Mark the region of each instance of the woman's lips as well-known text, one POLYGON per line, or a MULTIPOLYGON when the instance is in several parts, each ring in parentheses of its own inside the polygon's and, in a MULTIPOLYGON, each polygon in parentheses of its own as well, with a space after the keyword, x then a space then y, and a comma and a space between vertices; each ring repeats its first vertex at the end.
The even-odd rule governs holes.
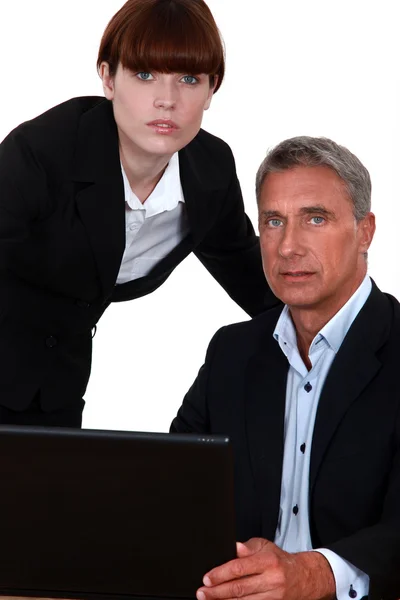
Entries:
POLYGON ((171 120, 167 119, 156 119, 146 124, 157 133, 164 135, 171 135, 176 132, 179 128, 177 124, 171 120))

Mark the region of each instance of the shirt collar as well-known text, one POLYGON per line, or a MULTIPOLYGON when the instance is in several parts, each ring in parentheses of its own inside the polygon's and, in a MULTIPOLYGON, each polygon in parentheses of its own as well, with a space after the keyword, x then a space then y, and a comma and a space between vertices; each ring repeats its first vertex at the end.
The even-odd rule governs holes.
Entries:
MULTIPOLYGON (((323 339, 325 340, 335 353, 337 353, 344 339, 354 320, 365 303, 372 289, 372 283, 370 278, 367 274, 362 283, 346 303, 318 333, 314 338, 309 351, 310 355, 315 346, 323 339)), ((274 338, 279 344, 283 352, 288 357, 294 347, 297 351, 297 342, 296 331, 287 305, 285 305, 279 318, 273 333, 274 338)))
POLYGON ((145 219, 157 214, 175 209, 180 202, 185 202, 180 179, 179 158, 177 151, 171 158, 161 178, 152 192, 143 204, 140 201, 131 188, 127 177, 121 162, 121 169, 123 178, 126 204, 133 210, 141 210, 145 212, 145 219))
POLYGON ((347 302, 321 330, 318 334, 325 338, 333 350, 337 353, 344 339, 354 320, 365 303, 372 289, 372 283, 370 278, 367 274, 359 287, 347 302))

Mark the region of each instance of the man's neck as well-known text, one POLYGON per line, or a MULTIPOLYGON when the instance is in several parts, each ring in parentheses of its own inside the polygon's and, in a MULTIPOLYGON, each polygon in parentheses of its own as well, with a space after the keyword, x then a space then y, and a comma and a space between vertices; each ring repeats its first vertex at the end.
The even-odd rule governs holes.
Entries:
POLYGON ((120 135, 120 159, 132 190, 143 204, 152 192, 161 178, 169 162, 171 155, 157 155, 144 153, 130 143, 126 141, 120 135))
POLYGON ((327 299, 326 303, 318 307, 303 307, 289 306, 290 313, 296 332, 298 349, 302 359, 307 368, 311 369, 312 365, 308 357, 309 349, 314 338, 321 330, 339 311, 349 300, 360 286, 366 275, 366 268, 365 272, 349 287, 349 291, 339 297, 334 296, 333 298, 327 299))

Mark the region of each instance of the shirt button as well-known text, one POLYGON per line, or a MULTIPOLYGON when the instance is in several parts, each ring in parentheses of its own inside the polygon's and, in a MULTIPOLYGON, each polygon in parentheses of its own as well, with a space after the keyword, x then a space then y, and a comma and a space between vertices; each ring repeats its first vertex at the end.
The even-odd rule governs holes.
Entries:
POLYGON ((292 511, 293 509, 293 514, 296 515, 298 514, 298 506, 297 504, 293 507, 292 511))
POLYGON ((300 451, 304 454, 305 453, 306 445, 304 442, 300 447, 300 451))
POLYGON ((350 589, 348 594, 350 598, 356 598, 357 596, 358 595, 356 590, 354 590, 352 585, 350 585, 350 589))
POLYGON ((133 224, 129 226, 129 230, 133 232, 137 231, 139 227, 137 224, 133 224))
POLYGON ((46 345, 48 348, 52 348, 56 346, 58 342, 56 338, 53 336, 49 336, 45 341, 46 345))
POLYGON ((304 385, 304 389, 308 394, 312 389, 312 384, 311 386, 310 382, 307 382, 305 386, 304 385))

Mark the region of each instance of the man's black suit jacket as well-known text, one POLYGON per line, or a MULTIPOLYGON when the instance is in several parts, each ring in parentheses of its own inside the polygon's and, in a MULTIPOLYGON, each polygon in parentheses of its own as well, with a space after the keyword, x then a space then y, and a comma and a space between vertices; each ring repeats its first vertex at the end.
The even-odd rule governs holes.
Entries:
POLYGON ((16 128, 0 146, 0 405, 22 410, 39 389, 44 409, 55 409, 83 396, 90 372, 91 352, 91 331, 110 302, 133 299, 152 292, 164 282, 178 264, 192 251, 238 304, 253 315, 278 302, 267 287, 262 270, 258 240, 245 213, 231 150, 223 141, 201 130, 195 139, 179 153, 181 179, 191 233, 145 277, 119 286, 115 285, 125 246, 125 205, 117 133, 111 103, 103 98, 85 97, 71 100, 16 128))
MULTIPOLYGON (((320 397, 313 437, 310 468, 309 513, 312 546, 329 548, 369 575, 371 579, 371 597, 400 598, 400 305, 393 297, 381 293, 374 284, 369 298, 352 325, 331 367, 320 397)), ((184 432, 218 433, 230 436, 233 444, 235 460, 235 493, 238 539, 244 541, 255 536, 274 540, 279 511, 283 454, 285 401, 288 363, 272 334, 281 310, 276 308, 248 322, 229 326, 218 331, 210 344, 205 362, 171 426, 171 431, 184 432)))

